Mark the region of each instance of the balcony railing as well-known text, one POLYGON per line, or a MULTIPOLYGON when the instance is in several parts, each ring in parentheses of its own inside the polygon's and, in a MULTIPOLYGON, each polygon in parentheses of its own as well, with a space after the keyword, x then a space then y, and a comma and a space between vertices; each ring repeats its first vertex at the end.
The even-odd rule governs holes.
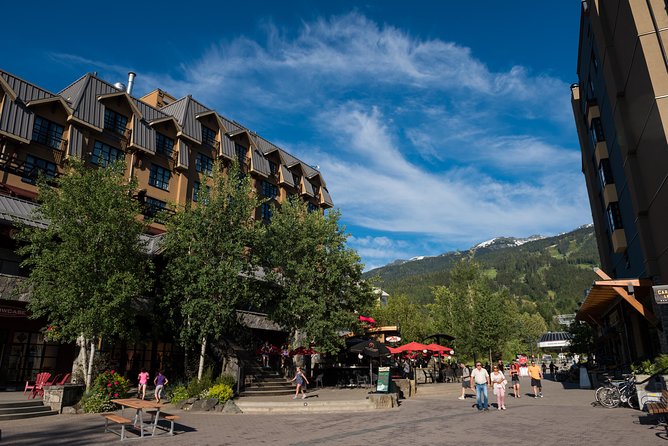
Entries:
POLYGON ((40 144, 44 145, 53 150, 60 151, 65 151, 67 145, 67 141, 63 138, 56 136, 53 132, 37 130, 33 132, 32 140, 40 144))
POLYGON ((126 150, 128 147, 132 132, 132 128, 127 128, 121 133, 117 132, 114 130, 105 127, 104 132, 105 136, 114 141, 115 141, 117 146, 122 150, 126 150))

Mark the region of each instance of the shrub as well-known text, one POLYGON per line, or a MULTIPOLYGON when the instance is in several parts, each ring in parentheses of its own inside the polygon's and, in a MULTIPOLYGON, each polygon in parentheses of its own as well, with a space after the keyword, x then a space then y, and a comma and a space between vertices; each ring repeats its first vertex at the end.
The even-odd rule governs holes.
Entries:
POLYGON ((170 403, 174 404, 189 398, 188 390, 186 386, 179 385, 171 388, 170 399, 170 403))
POLYGON ((109 411, 113 411, 116 405, 110 401, 114 398, 126 398, 130 387, 130 382, 112 369, 111 371, 106 371, 97 376, 93 384, 82 400, 82 406, 85 412, 90 413, 95 413, 109 411))
POLYGON ((197 378, 192 379, 189 383, 187 387, 189 397, 196 397, 201 398, 200 395, 214 385, 213 378, 213 371, 211 368, 207 368, 202 375, 202 379, 198 380, 197 378))
POLYGON ((106 412, 115 410, 115 404, 111 402, 109 398, 104 395, 92 391, 86 393, 83 398, 81 403, 83 408, 84 412, 89 413, 95 413, 106 412))
POLYGON ((106 371, 97 376, 94 382, 93 389, 92 389, 94 393, 105 396, 109 399, 116 398, 126 398, 130 387, 130 382, 125 378, 113 370, 110 371, 106 371))
POLYGON ((214 384, 216 385, 221 384, 225 384, 231 388, 234 389, 236 386, 236 380, 234 376, 230 374, 221 374, 216 380, 214 384))
POLYGON ((225 384, 216 384, 208 390, 208 398, 216 398, 221 405, 233 397, 233 390, 229 385, 225 384))

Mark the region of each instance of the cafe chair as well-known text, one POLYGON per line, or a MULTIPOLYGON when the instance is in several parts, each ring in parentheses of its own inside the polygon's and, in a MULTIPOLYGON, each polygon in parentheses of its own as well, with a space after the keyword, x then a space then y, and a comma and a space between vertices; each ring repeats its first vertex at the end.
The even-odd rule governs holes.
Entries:
POLYGON ((317 389, 319 385, 322 389, 324 387, 323 382, 324 373, 323 375, 322 373, 317 375, 314 381, 315 386, 317 389))

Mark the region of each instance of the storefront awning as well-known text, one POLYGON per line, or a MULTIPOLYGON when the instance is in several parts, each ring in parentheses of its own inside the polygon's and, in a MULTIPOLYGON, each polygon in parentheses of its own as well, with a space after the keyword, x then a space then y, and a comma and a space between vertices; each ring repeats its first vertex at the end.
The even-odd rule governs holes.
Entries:
POLYGON ((641 291, 644 288, 651 292, 652 281, 645 279, 625 279, 613 280, 602 271, 599 268, 594 271, 605 280, 595 281, 592 287, 589 291, 585 300, 582 304, 576 315, 576 319, 586 321, 593 319, 598 320, 605 314, 612 305, 620 299, 625 301, 638 312, 651 324, 655 326, 658 324, 658 320, 651 310, 645 306, 635 298, 634 294, 641 291))

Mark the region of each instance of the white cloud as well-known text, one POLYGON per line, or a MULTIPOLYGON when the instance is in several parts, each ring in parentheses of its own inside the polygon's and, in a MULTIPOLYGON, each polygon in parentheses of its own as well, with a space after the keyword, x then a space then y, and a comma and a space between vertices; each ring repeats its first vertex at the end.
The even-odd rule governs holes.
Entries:
MULTIPOLYGON (((407 241, 418 233, 430 243, 469 246, 475 241, 499 235, 522 236, 563 231, 590 220, 584 183, 579 172, 579 152, 562 141, 577 143, 570 114, 568 85, 561 80, 518 66, 497 73, 475 57, 467 47, 437 39, 421 40, 389 25, 381 26, 356 12, 304 24, 297 34, 286 33, 270 23, 265 26, 266 42, 243 37, 213 45, 193 60, 185 62, 170 74, 139 71, 137 91, 160 87, 178 96, 191 94, 221 113, 247 125, 283 130, 275 122, 286 123, 294 131, 263 135, 308 162, 319 164, 337 207, 341 207, 345 221, 387 236, 349 239, 365 259, 409 258, 432 245, 407 241), (396 241, 396 233, 406 234, 406 245, 396 241)), ((128 68, 58 53, 53 57, 66 63, 96 66, 115 77, 125 76, 128 68)))

